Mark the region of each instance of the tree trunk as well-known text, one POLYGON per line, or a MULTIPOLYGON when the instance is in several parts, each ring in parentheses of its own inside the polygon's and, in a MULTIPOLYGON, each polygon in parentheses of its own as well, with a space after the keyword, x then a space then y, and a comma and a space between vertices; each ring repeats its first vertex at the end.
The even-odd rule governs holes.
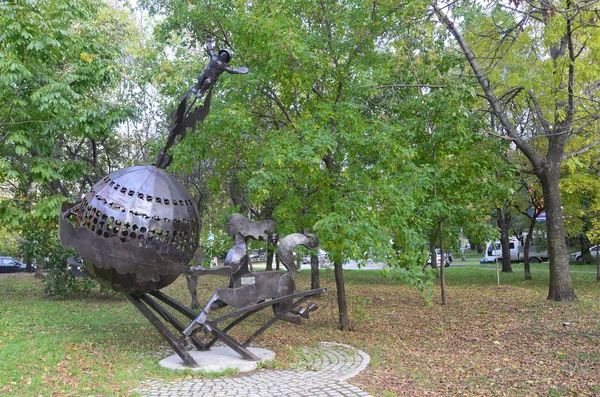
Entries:
POLYGON ((345 286, 343 278, 343 271, 342 264, 340 260, 335 260, 334 265, 335 278, 337 291, 337 296, 339 315, 339 326, 341 330, 349 330, 350 328, 345 289, 345 286))
POLYGON ((193 276, 186 274, 184 274, 184 275, 189 293, 190 291, 191 301, 191 308, 194 309, 200 307, 200 304, 198 300, 197 292, 198 276, 193 276))
POLYGON ((532 217, 528 230, 528 234, 525 240, 524 247, 524 268, 525 280, 532 280, 529 259, 529 252, 532 240, 533 240, 533 233, 535 226, 536 219, 532 217))
POLYGON ((446 305, 447 301, 446 293, 445 278, 445 263, 444 242, 442 225, 443 221, 440 221, 439 225, 440 247, 440 255, 441 259, 440 270, 440 281, 442 300, 442 305, 446 305))
POLYGON ((278 237, 273 238, 273 234, 269 234, 267 241, 267 250, 266 267, 266 271, 272 271, 273 269, 273 263, 274 249, 277 245, 278 237))
POLYGON ((319 267, 319 261, 318 256, 317 254, 311 253, 311 289, 318 289, 320 288, 319 267))
POLYGON ((43 273, 43 266, 40 262, 37 267, 34 276, 34 278, 38 279, 42 279, 45 277, 43 273))
POLYGON ((600 283, 600 252, 596 257, 597 275, 597 281, 599 281, 600 283))
POLYGON ((498 209, 497 223, 501 233, 500 239, 502 252, 502 272, 507 273, 512 273, 512 265, 510 251, 510 239, 509 232, 510 234, 511 216, 503 209, 498 209))
POLYGON ((597 281, 599 281, 600 283, 600 252, 596 257, 597 275, 597 281))
POLYGON ((589 241, 586 236, 586 232, 589 231, 588 222, 586 221, 580 234, 580 247, 581 257, 580 261, 582 264, 591 263, 592 258, 589 250, 590 246, 589 241))
POLYGON ((26 272, 31 272, 32 268, 32 259, 33 255, 31 251, 33 249, 28 246, 24 253, 24 257, 23 260, 26 265, 26 272))
MULTIPOLYGON (((545 155, 541 154, 525 139, 519 135, 518 130, 509 119, 508 113, 500 100, 494 93, 491 85, 477 58, 456 26, 438 6, 437 2, 433 1, 433 8, 439 19, 448 29, 458 42, 478 81, 494 113, 498 118, 506 132, 520 151, 527 157, 541 182, 545 204, 548 234, 550 281, 548 299, 559 301, 572 301, 577 300, 570 277, 567 248, 563 226, 564 225, 560 194, 558 186, 560 167, 565 155, 565 143, 570 134, 575 112, 574 76, 576 55, 572 35, 572 19, 566 17, 565 33, 551 55, 555 63, 555 73, 564 68, 563 58, 567 49, 569 59, 567 85, 568 100, 555 102, 557 107, 566 111, 564 119, 553 126, 545 119, 533 90, 528 91, 533 105, 532 111, 537 114, 540 123, 539 127, 548 140, 548 149, 545 155)), ((557 89, 564 90, 564 79, 557 89)))
POLYGON ((560 163, 556 162, 539 174, 545 199, 546 218, 548 238, 548 246, 550 278, 548 300, 563 301, 574 301, 578 300, 573 287, 570 275, 569 261, 564 228, 563 214, 559 186, 559 175, 560 163))

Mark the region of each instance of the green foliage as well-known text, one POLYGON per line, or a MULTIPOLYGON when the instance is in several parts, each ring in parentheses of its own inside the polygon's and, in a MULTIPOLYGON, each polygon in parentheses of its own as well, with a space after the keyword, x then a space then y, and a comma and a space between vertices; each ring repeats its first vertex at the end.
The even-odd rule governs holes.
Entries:
MULTIPOLYGON (((362 258, 367 251, 394 266, 421 265, 435 218, 451 218, 449 232, 457 242, 459 229, 483 215, 487 195, 495 192, 493 183, 485 183, 495 160, 492 156, 477 156, 473 146, 486 151, 492 144, 473 132, 482 128, 481 118, 472 113, 473 96, 470 87, 453 80, 449 72, 460 67, 444 49, 444 43, 431 27, 413 22, 413 15, 424 10, 416 1, 400 9, 390 2, 280 2, 226 3, 201 2, 191 9, 183 0, 148 1, 141 4, 164 18, 157 28, 157 39, 174 50, 177 59, 164 61, 157 79, 164 94, 175 99, 201 69, 197 54, 208 32, 217 38, 217 46, 234 49, 232 64, 248 66, 250 74, 242 76, 221 76, 212 98, 210 115, 196 133, 188 136, 175 151, 174 169, 189 169, 190 162, 209 161, 214 165, 213 194, 223 194, 226 184, 235 184, 241 190, 245 208, 257 209, 270 207, 280 235, 308 228, 315 230, 331 259, 338 263, 348 258, 362 258), (418 88, 422 85, 441 85, 444 89, 418 88), (435 185, 440 195, 432 200, 431 191, 435 185), (431 157, 434 145, 438 157, 431 157)), ((409 277, 422 278, 415 270, 409 277)))
POLYGON ((421 266, 411 266, 407 267, 398 267, 387 269, 385 269, 383 273, 385 277, 398 281, 408 286, 416 289, 423 294, 427 305, 431 304, 434 292, 434 282, 437 272, 430 267, 425 268, 421 266))
POLYGON ((98 282, 88 277, 78 278, 73 276, 67 263, 67 258, 76 254, 73 250, 64 248, 55 240, 50 248, 46 250, 49 256, 45 258, 43 264, 46 274, 43 280, 44 288, 44 292, 49 296, 59 298, 64 298, 72 294, 87 293, 98 287, 98 282))
POLYGON ((600 204, 600 181, 598 177, 599 169, 600 150, 595 148, 582 155, 570 159, 565 162, 564 178, 561 182, 561 189, 564 199, 565 224, 568 235, 575 237, 580 237, 594 245, 600 242, 600 204))
MULTIPOLYGON (((128 15, 101 2, 84 0, 25 1, 1 2, 0 8, 0 92, 0 183, 3 193, 0 197, 0 222, 18 233, 27 244, 48 239, 38 233, 56 233, 58 214, 63 200, 74 201, 110 167, 118 164, 120 147, 113 133, 115 127, 131 113, 131 103, 121 100, 118 85, 125 70, 127 52, 138 35, 128 15)), ((39 243, 35 254, 42 259, 53 255, 39 243)))
POLYGON ((15 233, 11 233, 8 229, 4 228, 0 228, 0 256, 11 256, 16 258, 20 258, 18 235, 15 233))

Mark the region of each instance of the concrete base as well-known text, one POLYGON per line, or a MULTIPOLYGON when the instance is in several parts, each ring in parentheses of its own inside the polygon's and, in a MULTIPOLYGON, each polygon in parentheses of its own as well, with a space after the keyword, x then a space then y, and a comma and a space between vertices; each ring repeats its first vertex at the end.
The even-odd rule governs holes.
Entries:
POLYGON ((186 367, 181 359, 178 355, 172 355, 160 361, 158 364, 165 368, 176 370, 187 370, 209 372, 222 372, 229 369, 237 370, 240 372, 248 372, 256 369, 259 362, 268 361, 272 361, 275 357, 275 353, 269 350, 258 348, 247 348, 254 354, 260 358, 260 361, 248 361, 243 359, 233 350, 226 346, 213 347, 207 351, 199 351, 193 350, 188 352, 200 366, 194 368, 186 367))

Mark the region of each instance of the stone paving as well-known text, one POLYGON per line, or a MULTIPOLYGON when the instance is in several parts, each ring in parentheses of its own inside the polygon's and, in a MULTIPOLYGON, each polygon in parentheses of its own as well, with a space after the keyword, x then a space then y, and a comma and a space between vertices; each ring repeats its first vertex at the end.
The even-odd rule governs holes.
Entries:
POLYGON ((327 342, 321 342, 318 348, 304 348, 301 353, 297 370, 259 370, 251 373, 213 379, 199 378, 172 382, 150 381, 134 391, 145 397, 167 397, 184 396, 207 397, 279 397, 283 396, 298 397, 367 397, 371 396, 359 388, 344 381, 354 376, 368 366, 370 357, 362 351, 346 345, 327 342))

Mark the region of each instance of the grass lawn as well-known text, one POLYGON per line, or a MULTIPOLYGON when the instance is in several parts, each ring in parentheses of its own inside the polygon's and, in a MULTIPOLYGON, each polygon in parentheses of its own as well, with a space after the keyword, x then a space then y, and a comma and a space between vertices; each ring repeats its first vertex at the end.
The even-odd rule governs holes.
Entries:
MULTIPOLYGON (((448 304, 441 306, 439 287, 435 287, 431 304, 427 305, 423 295, 382 276, 379 271, 344 271, 353 331, 337 331, 337 308, 333 273, 329 270, 321 272, 322 285, 329 289, 308 323, 300 326, 279 322, 255 341, 254 346, 272 349, 278 356, 269 368, 292 368, 298 358, 297 348, 323 341, 339 342, 358 347, 371 355, 371 366, 350 381, 376 396, 596 396, 600 395, 600 286, 595 280, 595 267, 574 266, 572 276, 579 303, 563 304, 546 301, 548 282, 547 264, 532 265, 533 281, 524 281, 522 265, 514 265, 514 274, 500 274, 500 287, 496 285, 495 265, 446 268, 448 304)), ((173 353, 157 332, 128 301, 116 294, 103 295, 97 292, 64 300, 49 299, 43 294, 41 282, 28 275, 0 278, 0 396, 123 396, 150 379, 172 380, 203 375, 187 371, 172 373, 157 366, 160 359, 173 353)), ((200 300, 205 301, 216 287, 225 285, 224 279, 208 277, 199 281, 200 300)), ((163 291, 189 304, 185 282, 182 278, 163 291)), ((304 271, 296 277, 299 290, 308 289, 310 273, 304 271)), ((244 333, 267 317, 265 313, 237 332, 244 333)))

